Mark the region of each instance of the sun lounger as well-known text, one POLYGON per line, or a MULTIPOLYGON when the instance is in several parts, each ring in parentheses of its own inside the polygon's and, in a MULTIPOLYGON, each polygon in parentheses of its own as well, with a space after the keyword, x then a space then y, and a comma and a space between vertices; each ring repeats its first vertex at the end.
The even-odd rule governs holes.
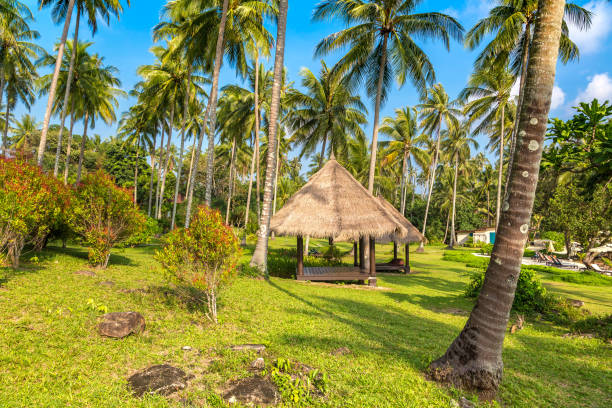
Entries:
POLYGON ((608 276, 612 275, 612 270, 605 270, 599 267, 599 265, 593 263, 589 265, 596 271, 602 274, 608 275, 608 276))

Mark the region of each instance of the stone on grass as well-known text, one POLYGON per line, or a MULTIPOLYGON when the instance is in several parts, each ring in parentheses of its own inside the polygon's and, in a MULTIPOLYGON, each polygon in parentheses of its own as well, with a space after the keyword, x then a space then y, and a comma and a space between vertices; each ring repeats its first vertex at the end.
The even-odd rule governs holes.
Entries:
POLYGON ((156 365, 147 368, 134 374, 128 378, 128 382, 134 394, 139 397, 147 393, 151 394, 168 395, 183 389, 187 386, 187 375, 183 370, 166 364, 156 365))
POLYGON ((229 382, 226 386, 226 390, 223 394, 224 399, 231 403, 239 402, 245 404, 260 406, 274 405, 280 402, 280 398, 278 390, 275 384, 268 379, 258 375, 253 377, 249 377, 229 382))
POLYGON ((109 286, 107 287, 114 286, 115 283, 112 281, 104 281, 100 282, 100 285, 105 286, 109 286))
POLYGON ((182 349, 184 351, 191 351, 192 349, 192 347, 190 346, 183 346, 182 349))
POLYGON ((335 356, 351 354, 353 352, 347 347, 341 347, 331 352, 332 355, 337 355, 335 356))
POLYGON ((261 344, 242 344, 240 345, 232 345, 230 348, 235 351, 240 351, 251 350, 255 351, 259 353, 266 349, 265 345, 261 344))
POLYGON ((570 303, 573 307, 579 308, 583 306, 584 304, 584 302, 580 300, 574 299, 568 299, 570 303))
POLYGON ((122 338, 134 333, 141 333, 145 328, 145 321, 143 316, 137 312, 114 312, 112 313, 108 313, 102 316, 102 320, 98 325, 99 333, 104 336, 114 338, 122 338))
POLYGON ((94 277, 96 276, 95 272, 94 272, 90 270, 77 270, 79 271, 75 271, 74 274, 85 276, 94 277))
POLYGON ((258 358, 252 362, 251 367, 251 369, 259 371, 263 370, 265 367, 265 362, 263 358, 260 357, 258 358))

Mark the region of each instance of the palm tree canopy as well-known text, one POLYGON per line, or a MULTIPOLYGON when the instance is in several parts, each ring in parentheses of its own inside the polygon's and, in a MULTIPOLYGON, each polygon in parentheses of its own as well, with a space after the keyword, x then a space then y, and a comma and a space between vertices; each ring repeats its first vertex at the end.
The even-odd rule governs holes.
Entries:
POLYGON ((348 73, 354 84, 365 84, 369 96, 375 97, 377 93, 377 85, 383 50, 389 54, 384 69, 382 101, 386 99, 390 83, 394 77, 401 87, 408 78, 422 94, 428 84, 435 82, 435 74, 433 66, 425 52, 417 44, 414 39, 436 39, 442 41, 448 51, 451 39, 461 41, 463 37, 463 28, 457 20, 450 16, 437 12, 413 13, 422 0, 326 0, 317 5, 313 14, 313 20, 320 21, 337 17, 344 22, 347 28, 326 37, 317 45, 315 55, 320 56, 338 49, 348 48, 348 52, 338 62, 340 71, 348 73))
MULTIPOLYGON (((75 0, 75 6, 79 14, 86 14, 90 28, 93 34, 97 33, 98 23, 98 18, 102 18, 104 22, 108 25, 110 21, 110 17, 114 16, 118 18, 123 11, 123 6, 121 0, 75 0)), ((38 0, 39 9, 51 7, 51 15, 56 24, 64 21, 66 17, 70 0, 38 0)), ((130 0, 125 0, 126 5, 130 7, 130 0)))

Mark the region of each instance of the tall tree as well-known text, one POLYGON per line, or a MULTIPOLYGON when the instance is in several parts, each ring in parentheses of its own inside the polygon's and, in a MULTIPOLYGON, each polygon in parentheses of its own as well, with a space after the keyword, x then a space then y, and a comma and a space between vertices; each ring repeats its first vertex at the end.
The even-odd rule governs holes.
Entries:
POLYGON ((523 249, 528 236, 529 226, 537 185, 544 140, 550 106, 563 23, 565 0, 540 0, 538 16, 536 21, 525 84, 524 104, 520 114, 517 147, 510 181, 508 198, 502 208, 500 223, 491 257, 477 302, 464 328, 448 349, 444 355, 430 364, 429 371, 434 378, 466 388, 479 390, 492 397, 501 382, 503 369, 502 348, 519 275, 523 249))
POLYGON ((250 264, 257 267, 264 272, 265 276, 268 277, 267 262, 267 257, 270 221, 272 213, 273 187, 275 177, 277 153, 276 152, 277 134, 280 106, 281 89, 283 77, 285 42, 287 19, 288 0, 279 0, 279 11, 278 15, 274 71, 274 80, 272 90, 272 98, 270 104, 270 111, 268 131, 268 146, 266 170, 266 177, 264 187, 264 196, 260 226, 256 246, 250 264))
MULTIPOLYGON (((431 166, 430 175, 428 186, 427 202, 423 222, 422 234, 425 236, 428 216, 432 193, 436 178, 436 174, 440 152, 441 140, 440 133, 442 129, 442 125, 445 124, 447 129, 459 126, 458 116, 461 112, 457 107, 459 103, 455 100, 451 100, 441 84, 437 84, 427 90, 427 94, 422 103, 418 105, 422 119, 422 126, 425 131, 431 134, 436 134, 435 141, 435 149, 431 166)), ((421 253, 424 249, 424 243, 422 240, 417 251, 421 253)))
POLYGON ((400 86, 409 78, 419 93, 423 94, 427 86, 435 81, 434 69, 425 52, 415 43, 414 38, 437 39, 442 41, 448 51, 450 39, 462 40, 463 27, 452 17, 439 12, 415 13, 416 9, 422 0, 389 1, 385 0, 325 0, 317 5, 313 14, 313 20, 324 20, 336 17, 350 27, 324 38, 317 46, 315 55, 322 55, 334 50, 349 47, 348 51, 340 60, 337 65, 340 71, 348 74, 354 84, 365 83, 368 95, 374 99, 374 116, 368 184, 369 191, 373 193, 379 123, 380 105, 386 100, 391 82, 394 77, 400 86))
POLYGON ((506 127, 507 115, 511 113, 511 90, 515 81, 515 76, 504 67, 496 67, 496 68, 479 70, 472 74, 468 82, 468 86, 461 92, 459 98, 467 103, 464 108, 464 112, 468 115, 470 123, 481 121, 474 130, 475 133, 486 133, 495 134, 496 124, 500 128, 498 137, 499 153, 499 160, 496 213, 496 228, 499 223, 501 208, 503 165, 504 161, 504 153, 507 129, 506 127))

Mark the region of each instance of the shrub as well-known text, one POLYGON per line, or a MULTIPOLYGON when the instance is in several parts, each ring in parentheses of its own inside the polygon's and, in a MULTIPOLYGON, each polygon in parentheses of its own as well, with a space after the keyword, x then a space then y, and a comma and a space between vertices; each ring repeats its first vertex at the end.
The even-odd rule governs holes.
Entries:
POLYGON ((159 225, 158 221, 150 217, 146 217, 146 221, 141 230, 131 235, 129 238, 119 245, 116 246, 121 247, 133 247, 139 245, 148 244, 157 234, 161 233, 161 229, 159 225))
POLYGON ((481 248, 480 252, 482 253, 480 254, 491 255, 493 248, 493 244, 484 244, 481 248))
POLYGON ((69 190, 60 182, 54 178, 46 175, 37 167, 18 160, 0 159, 0 253, 14 267, 18 267, 20 254, 26 244, 31 243, 36 247, 40 247, 49 233, 52 225, 62 215, 70 200, 69 190))
POLYGON ((74 233, 80 237, 89 248, 88 258, 91 265, 105 268, 108 264, 111 249, 118 244, 141 232, 145 223, 145 217, 134 206, 131 192, 115 185, 113 179, 102 171, 87 174, 74 190, 72 203, 68 217, 68 222, 74 233))
POLYGON ((204 291, 206 295, 208 308, 207 316, 212 322, 217 323, 217 297, 220 286, 229 282, 236 273, 236 265, 240 255, 239 242, 231 227, 224 225, 220 213, 207 207, 201 206, 194 215, 189 228, 185 229, 175 229, 166 236, 162 250, 156 252, 156 258, 160 263, 171 279, 180 284, 193 286, 204 291))
POLYGON ((541 238, 544 239, 548 239, 552 241, 553 241, 553 245, 555 249, 555 251, 559 252, 564 250, 565 246, 564 236, 563 233, 559 232, 551 231, 546 231, 541 234, 541 238))
POLYGON ((525 249, 523 255, 523 257, 534 257, 535 255, 535 251, 533 250, 525 249))

